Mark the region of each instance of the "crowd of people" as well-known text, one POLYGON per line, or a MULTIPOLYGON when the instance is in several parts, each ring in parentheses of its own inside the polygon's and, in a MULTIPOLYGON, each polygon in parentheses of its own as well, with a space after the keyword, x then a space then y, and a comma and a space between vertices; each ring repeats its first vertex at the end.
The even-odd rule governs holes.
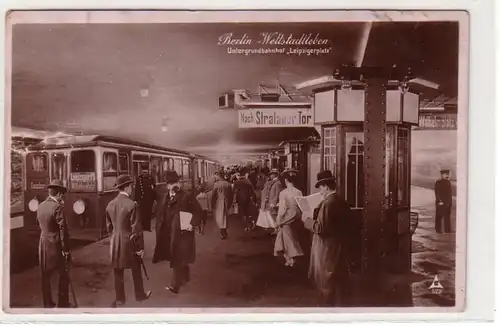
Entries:
MULTIPOLYGON (((136 300, 143 301, 151 297, 151 292, 144 289, 141 268, 145 270, 143 258, 144 250, 144 232, 151 231, 157 233, 152 264, 167 260, 173 270, 171 282, 164 288, 176 295, 191 278, 189 265, 195 262, 195 230, 203 234, 208 215, 212 214, 223 240, 229 239, 228 217, 236 215, 244 219, 245 231, 250 232, 257 227, 267 230, 275 237, 274 249, 270 248, 270 253, 283 258, 286 266, 292 268, 296 265, 299 257, 309 257, 309 277, 314 283, 327 303, 331 305, 341 304, 340 290, 345 282, 343 278, 348 270, 343 248, 345 235, 343 224, 348 220, 350 208, 344 200, 335 194, 335 179, 329 170, 319 173, 316 185, 324 199, 312 216, 303 216, 295 198, 304 194, 296 187, 298 171, 291 169, 281 172, 276 169, 262 169, 243 166, 235 169, 217 171, 212 186, 204 183, 195 191, 184 188, 176 171, 167 171, 166 176, 167 192, 160 198, 156 197, 154 186, 146 169, 134 180, 130 175, 120 175, 115 184, 118 194, 106 207, 106 218, 110 239, 110 256, 113 269, 116 299, 111 306, 118 307, 125 305, 124 270, 131 268, 136 300), (157 202, 156 219, 154 229, 150 225, 153 202, 157 202)), ((59 300, 58 307, 69 307, 68 282, 68 264, 71 260, 68 240, 69 236, 63 212, 63 197, 67 190, 62 182, 55 180, 49 186, 49 197, 41 204, 37 214, 41 229, 40 244, 40 264, 42 271, 42 293, 45 307, 55 307, 50 290, 50 279, 55 272, 60 274, 59 300)))

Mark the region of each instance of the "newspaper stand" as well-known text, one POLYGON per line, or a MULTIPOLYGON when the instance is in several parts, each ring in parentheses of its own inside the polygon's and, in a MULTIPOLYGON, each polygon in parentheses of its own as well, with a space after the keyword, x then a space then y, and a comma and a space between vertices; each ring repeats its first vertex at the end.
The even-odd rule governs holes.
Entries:
POLYGON ((409 89, 410 71, 406 69, 361 67, 341 67, 334 75, 297 85, 297 89, 311 91, 314 96, 314 123, 321 128, 321 169, 330 169, 337 179, 337 192, 343 196, 352 207, 360 231, 357 235, 359 248, 351 248, 355 258, 352 264, 353 270, 365 275, 408 272, 411 268, 410 198, 411 127, 419 124, 419 95, 409 89))

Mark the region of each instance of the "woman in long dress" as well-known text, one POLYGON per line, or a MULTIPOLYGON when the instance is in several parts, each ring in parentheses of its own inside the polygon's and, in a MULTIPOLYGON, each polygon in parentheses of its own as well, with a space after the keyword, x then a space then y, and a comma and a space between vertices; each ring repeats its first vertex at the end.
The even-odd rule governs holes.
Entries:
POLYGON ((278 177, 279 173, 278 169, 272 169, 269 174, 270 178, 269 179, 264 186, 261 196, 261 206, 258 218, 256 225, 265 229, 276 229, 276 217, 278 209, 279 197, 279 193, 282 191, 283 187, 278 177))
POLYGON ((297 197, 302 196, 302 192, 299 189, 295 188, 296 179, 298 171, 290 169, 282 173, 282 177, 284 178, 286 187, 279 195, 279 206, 277 218, 277 227, 278 231, 275 243, 274 251, 274 255, 278 256, 282 255, 286 261, 285 265, 292 267, 295 263, 295 258, 304 254, 298 240, 297 230, 301 223, 301 212, 295 199, 297 197))

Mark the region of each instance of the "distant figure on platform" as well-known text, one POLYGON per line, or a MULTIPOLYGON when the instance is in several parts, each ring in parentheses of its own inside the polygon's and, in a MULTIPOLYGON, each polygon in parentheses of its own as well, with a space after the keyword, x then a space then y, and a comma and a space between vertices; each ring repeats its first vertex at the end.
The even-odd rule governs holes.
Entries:
POLYGON ((248 168, 244 167, 240 171, 240 178, 234 182, 234 186, 233 191, 234 197, 238 206, 238 213, 243 219, 245 223, 245 231, 247 232, 253 230, 255 227, 255 218, 257 214, 256 201, 256 196, 255 191, 251 183, 248 179, 249 173, 248 168))
POLYGON ((142 225, 143 230, 151 232, 151 222, 153 210, 153 205, 156 198, 155 184, 149 172, 149 167, 148 163, 143 162, 141 165, 141 174, 137 178, 135 185, 134 198, 138 205, 138 212, 142 225))
POLYGON ((350 217, 350 207, 344 199, 336 194, 336 181, 331 172, 329 170, 318 173, 316 186, 324 198, 318 209, 315 211, 317 215, 312 218, 306 218, 303 225, 308 229, 313 232, 309 272, 309 278, 314 282, 321 294, 324 301, 329 305, 337 306, 343 304, 344 295, 346 294, 345 287, 348 277, 348 262, 347 248, 342 248, 347 238, 351 236, 347 231, 347 224, 350 217))
MULTIPOLYGON (((257 222, 257 226, 259 226, 266 229, 270 228, 275 229, 277 225, 276 223, 276 219, 278 212, 279 193, 283 190, 283 186, 279 178, 279 173, 278 169, 272 169, 269 173, 269 179, 266 184, 265 184, 261 194, 261 206, 257 222)), ((276 230, 273 234, 277 234, 276 230)))
POLYGON ((48 186, 48 198, 39 205, 37 212, 37 219, 39 223, 41 231, 39 243, 39 264, 41 271, 41 279, 43 303, 45 308, 52 308, 56 306, 52 299, 51 283, 51 279, 54 273, 59 274, 58 307, 70 307, 69 300, 69 276, 65 265, 66 261, 70 259, 69 236, 68 230, 64 215, 63 198, 67 190, 60 180, 53 180, 48 186))
POLYGON ((257 168, 251 168, 251 170, 249 174, 248 179, 252 185, 255 190, 257 188, 258 176, 257 168))
POLYGON ((181 287, 190 281, 190 271, 189 264, 195 263, 195 237, 194 228, 199 226, 203 212, 201 207, 196 199, 195 194, 184 190, 179 183, 180 177, 175 171, 166 171, 166 181, 168 190, 163 201, 164 205, 161 212, 158 215, 156 223, 156 244, 153 259, 153 263, 164 261, 170 261, 170 266, 173 270, 173 276, 170 285, 166 286, 165 289, 175 294, 179 293, 181 287), (191 220, 184 225, 181 221, 181 214, 183 219, 186 213, 191 214, 191 220))
POLYGON ((217 224, 220 230, 220 235, 222 240, 228 239, 227 222, 227 217, 231 208, 233 201, 233 197, 231 184, 227 181, 223 179, 221 172, 217 171, 215 174, 216 178, 212 195, 212 207, 214 216, 217 224))
POLYGON ((435 229, 437 233, 442 233, 442 225, 444 219, 444 233, 451 233, 451 217, 450 219, 452 204, 452 193, 451 182, 449 181, 449 177, 450 171, 446 169, 440 171, 441 175, 441 179, 435 182, 435 196, 436 210, 435 225, 435 229))
POLYGON ((132 193, 133 185, 133 178, 129 175, 120 175, 116 181, 115 187, 119 190, 119 194, 107 205, 106 211, 107 231, 111 233, 110 244, 111 263, 114 269, 114 279, 116 299, 113 303, 111 307, 119 307, 125 304, 124 269, 131 269, 134 285, 135 295, 136 301, 143 301, 147 299, 151 296, 151 291, 144 291, 141 267, 141 260, 143 256, 144 245, 144 241, 141 222, 137 213, 137 205, 130 197, 132 193))
POLYGON ((274 255, 278 256, 282 255, 285 259, 285 265, 291 267, 295 266, 295 258, 301 256, 304 254, 298 240, 298 235, 299 229, 303 227, 301 219, 301 212, 295 199, 297 197, 302 197, 302 192, 294 186, 297 180, 298 171, 292 169, 283 171, 282 176, 285 181, 286 187, 279 195, 279 206, 277 218, 277 224, 278 232, 275 243, 274 251, 274 255))
POLYGON ((202 209, 202 215, 200 220, 200 224, 198 229, 200 234, 204 235, 204 230, 208 217, 209 212, 210 214, 209 197, 206 192, 207 191, 206 186, 205 184, 200 184, 196 198, 202 209))

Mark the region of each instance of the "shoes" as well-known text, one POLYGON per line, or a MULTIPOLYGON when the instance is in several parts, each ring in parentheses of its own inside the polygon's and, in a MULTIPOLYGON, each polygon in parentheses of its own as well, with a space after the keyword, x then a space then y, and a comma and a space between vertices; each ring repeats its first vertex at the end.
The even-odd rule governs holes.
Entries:
POLYGON ((166 286, 165 289, 175 294, 178 294, 179 292, 179 288, 175 288, 170 286, 166 286))
POLYGON ((126 303, 119 301, 114 301, 111 305, 111 307, 116 308, 118 308, 124 305, 126 303))
POLYGON ((144 301, 150 298, 152 294, 152 291, 150 290, 145 293, 144 294, 142 297, 135 299, 138 301, 144 301))

